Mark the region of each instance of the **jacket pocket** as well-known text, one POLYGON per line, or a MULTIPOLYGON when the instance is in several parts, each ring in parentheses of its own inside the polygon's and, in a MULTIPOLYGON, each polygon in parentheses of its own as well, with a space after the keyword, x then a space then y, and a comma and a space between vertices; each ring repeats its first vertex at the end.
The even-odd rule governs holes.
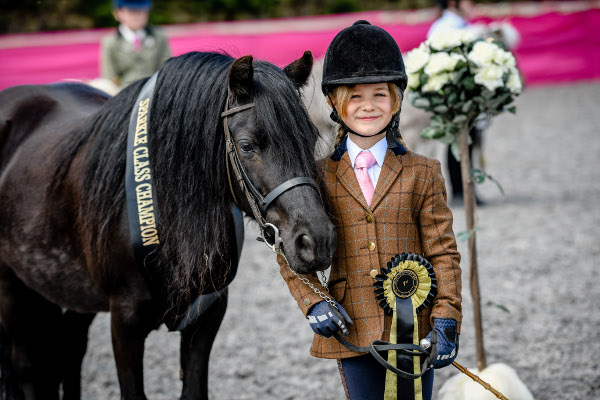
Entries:
POLYGON ((328 285, 329 292, 332 296, 334 300, 340 303, 344 300, 346 290, 347 282, 347 278, 340 278, 329 282, 328 285))

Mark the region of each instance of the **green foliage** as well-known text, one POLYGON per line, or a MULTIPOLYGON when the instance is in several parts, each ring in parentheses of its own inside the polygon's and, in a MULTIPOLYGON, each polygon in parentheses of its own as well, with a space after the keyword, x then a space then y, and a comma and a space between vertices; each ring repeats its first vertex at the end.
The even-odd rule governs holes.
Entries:
POLYGON ((508 313, 510 313, 510 310, 506 306, 495 302, 490 300, 488 300, 485 305, 489 307, 493 307, 497 308, 502 311, 508 313))
POLYGON ((473 230, 469 231, 462 231, 456 234, 457 239, 461 242, 465 242, 466 241, 477 231, 481 229, 480 227, 475 227, 473 230))
POLYGON ((474 182, 478 184, 484 183, 487 180, 494 182, 503 196, 505 193, 503 189, 503 188, 498 181, 484 171, 480 169, 472 169, 471 171, 473 178, 474 182))

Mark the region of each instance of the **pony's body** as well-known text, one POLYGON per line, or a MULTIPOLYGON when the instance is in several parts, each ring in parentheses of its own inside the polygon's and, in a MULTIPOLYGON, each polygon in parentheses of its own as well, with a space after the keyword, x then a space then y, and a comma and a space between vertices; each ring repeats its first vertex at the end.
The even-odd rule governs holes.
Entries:
MULTIPOLYGON (((257 109, 230 116, 229 125, 242 162, 255 186, 264 194, 292 176, 316 176, 312 155, 317 134, 301 105, 294 82, 303 83, 310 72, 307 56, 285 68, 289 78, 274 66, 247 58, 236 60, 217 54, 191 53, 165 63, 158 77, 148 129, 154 180, 158 205, 160 244, 151 264, 139 269, 130 244, 124 185, 127 131, 131 110, 144 81, 134 83, 114 98, 79 83, 16 87, 0 92, 0 307, 2 348, 0 389, 7 398, 58 399, 59 385, 63 385, 63 399, 79 397, 79 372, 87 341, 87 330, 96 312, 110 311, 113 346, 123 399, 144 399, 142 364, 145 336, 164 322, 173 326, 199 294, 221 289, 233 278, 238 264, 234 223, 231 215, 232 197, 227 184, 225 149, 220 114, 226 101, 232 106, 254 101, 257 109), (292 137, 276 137, 282 131, 292 137)), ((291 267, 301 273, 325 269, 332 254, 332 230, 317 192, 309 186, 293 188, 293 195, 284 193, 265 214, 270 223, 278 223, 291 267)), ((208 355, 226 308, 226 292, 182 333, 182 349, 183 398, 206 398, 208 355)), ((248 204, 243 202, 238 206, 248 213, 248 204)))
MULTIPOLYGON (((37 129, 21 132, 21 142, 12 154, 3 154, 2 160, 12 160, 3 169, 1 184, 3 211, 0 215, 0 242, 3 264, 11 266, 14 273, 28 286, 49 300, 66 308, 81 312, 92 312, 107 311, 109 306, 108 298, 93 280, 90 272, 79 259, 86 233, 78 231, 71 210, 75 209, 77 188, 75 181, 70 181, 64 191, 49 203, 46 192, 48 172, 56 168, 60 154, 56 151, 67 135, 106 102, 107 97, 99 92, 87 87, 74 84, 60 84, 43 87, 28 87, 18 93, 21 98, 12 101, 14 115, 33 109, 40 109, 36 117, 37 129), (63 279, 55 279, 55 273, 64 274, 63 279), (45 217, 49 209, 51 218, 45 217), (7 245, 19 242, 18 246, 7 245), (11 229, 18 225, 21 229, 11 229)), ((0 104, 7 104, 3 100, 18 90, 10 89, 1 94, 0 104)))

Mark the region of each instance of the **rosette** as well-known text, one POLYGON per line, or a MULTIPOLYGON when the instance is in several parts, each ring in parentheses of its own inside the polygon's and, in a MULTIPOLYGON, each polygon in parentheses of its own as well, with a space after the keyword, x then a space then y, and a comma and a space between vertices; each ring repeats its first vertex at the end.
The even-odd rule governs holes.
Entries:
MULTIPOLYGON (((385 268, 380 268, 380 274, 375 276, 374 290, 377 302, 388 315, 392 315, 392 323, 390 335, 390 343, 396 344, 401 343, 419 344, 417 314, 428 307, 432 302, 437 292, 437 282, 432 265, 425 258, 413 253, 405 253, 394 256, 385 268)), ((388 371, 386 378, 385 398, 396 398, 398 393, 413 394, 416 400, 422 399, 422 390, 421 379, 405 379, 388 371)), ((388 363, 402 370, 416 374, 420 373, 421 364, 420 357, 410 356, 393 351, 388 351, 388 363)), ((407 398, 414 398, 409 395, 407 398)))

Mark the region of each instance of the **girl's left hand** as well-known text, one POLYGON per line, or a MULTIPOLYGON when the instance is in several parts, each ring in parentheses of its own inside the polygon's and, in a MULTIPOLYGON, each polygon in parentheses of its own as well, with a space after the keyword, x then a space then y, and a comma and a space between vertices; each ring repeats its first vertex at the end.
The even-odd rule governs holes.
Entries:
POLYGON ((427 337, 433 344, 432 352, 436 352, 432 364, 434 368, 442 368, 451 364, 455 359, 457 355, 459 344, 459 336, 457 332, 457 324, 455 320, 451 318, 434 318, 434 330, 436 333, 436 338, 433 340, 431 331, 427 337))

